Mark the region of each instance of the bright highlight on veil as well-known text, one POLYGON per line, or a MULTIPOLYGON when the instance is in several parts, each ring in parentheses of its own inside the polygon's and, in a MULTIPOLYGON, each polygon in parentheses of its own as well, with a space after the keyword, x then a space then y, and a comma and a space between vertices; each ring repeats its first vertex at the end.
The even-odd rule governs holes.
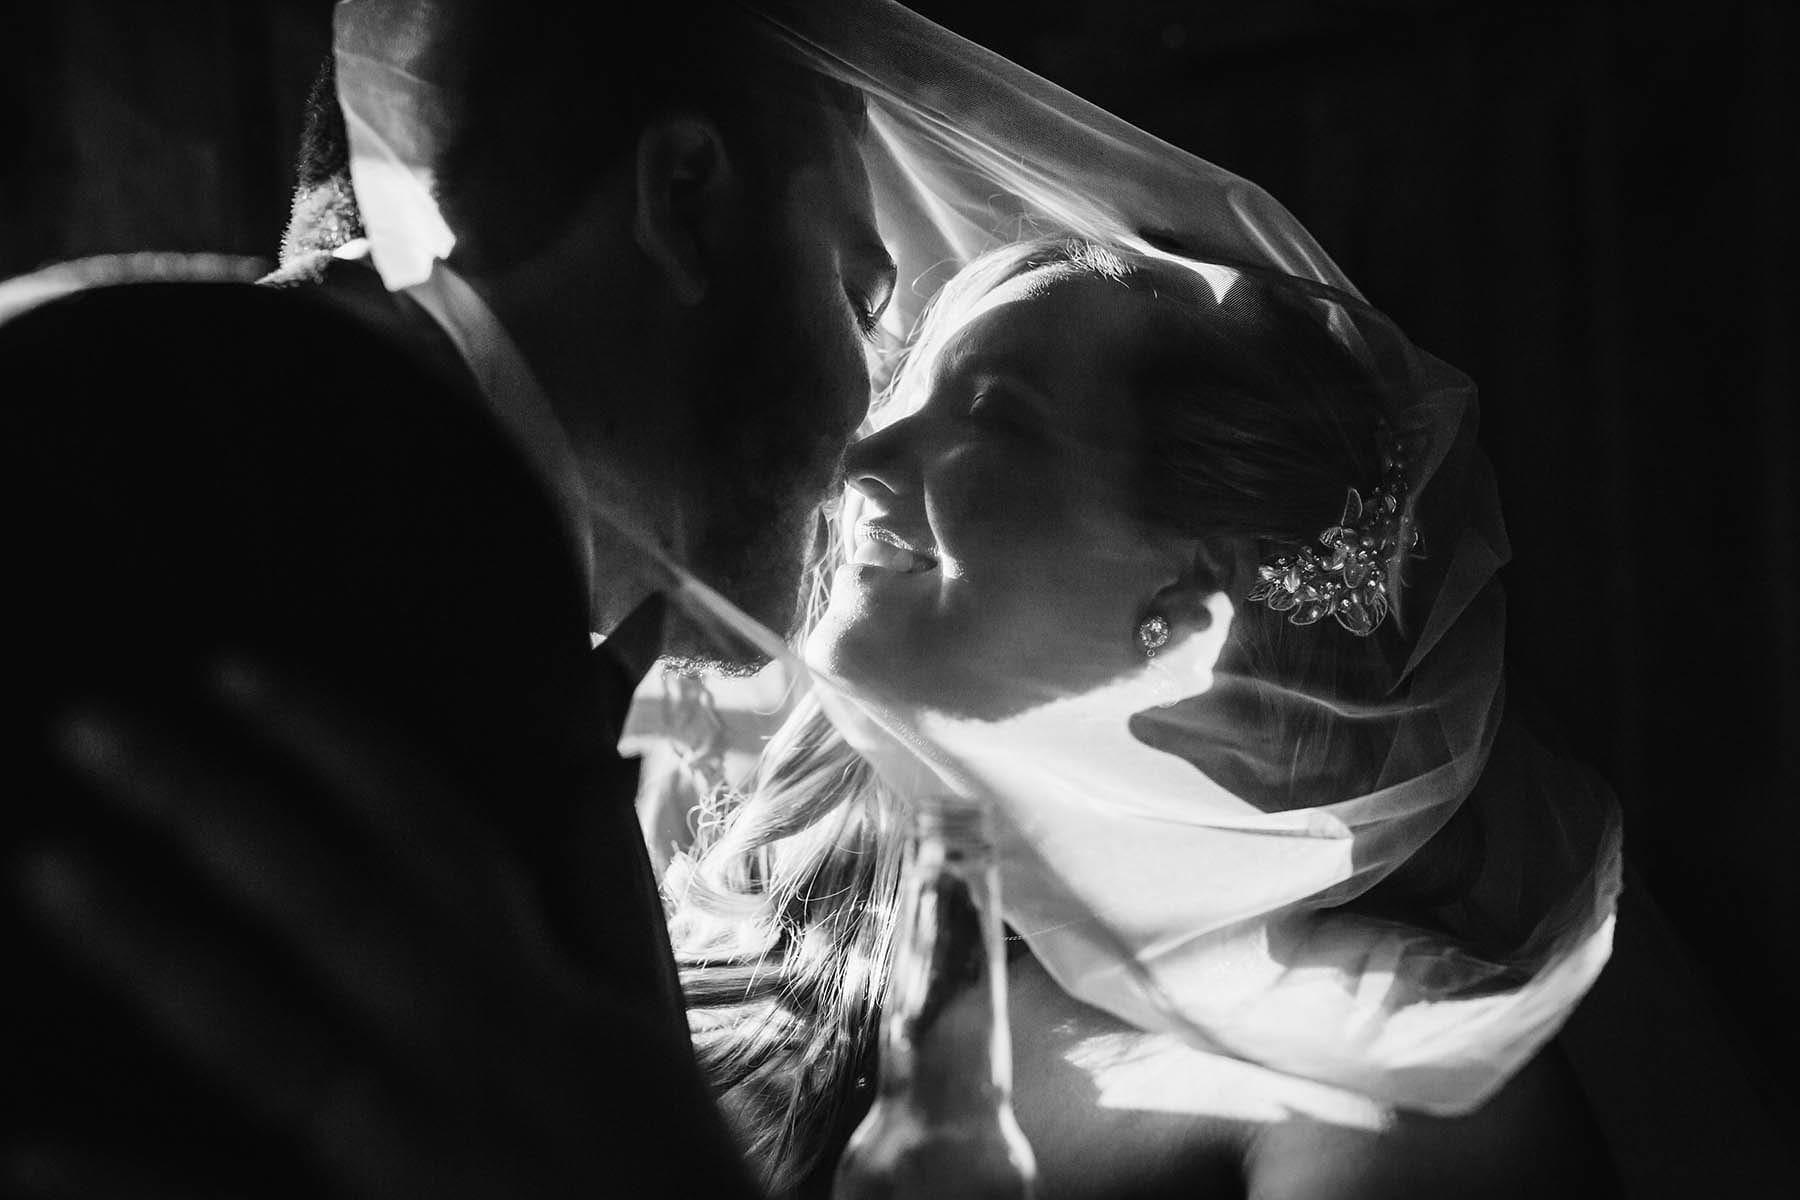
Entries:
MULTIPOLYGON (((868 791, 894 800, 950 790, 981 799, 996 810, 1006 919, 1063 990, 1141 1029, 1398 1107, 1459 1114, 1477 1107, 1554 1034, 1608 958, 1618 878, 1616 818, 1608 798, 1584 777, 1572 786, 1591 801, 1550 822, 1564 840, 1543 847, 1528 879, 1482 879, 1499 903, 1482 913, 1486 941, 1399 923, 1357 907, 1455 822, 1511 820, 1571 788, 1538 786, 1562 765, 1503 726, 1504 603, 1496 573, 1510 551, 1476 428, 1475 388, 1370 308, 1304 228, 1259 187, 1164 143, 891 2, 846 0, 830 5, 746 3, 744 36, 863 95, 869 115, 862 151, 901 284, 884 324, 893 341, 907 339, 942 289, 977 288, 960 270, 1027 271, 1005 248, 1023 237, 1091 242, 1100 284, 1161 305, 1155 352, 1219 377, 1206 395, 1232 398, 1241 378, 1328 375, 1345 383, 1317 413, 1255 411, 1378 469, 1377 416, 1419 447, 1407 464, 1406 515, 1423 533, 1424 555, 1402 562, 1398 618, 1360 639, 1329 621, 1303 626, 1214 586, 1198 631, 1146 662, 1130 661, 1132 626, 1071 629, 1066 652, 1036 660, 1024 645, 1002 685, 1022 698, 1013 711, 969 711, 872 671, 848 678, 812 666, 653 545, 643 547, 651 576, 697 624, 777 658, 871 780, 868 791), (1485 771, 1498 743, 1526 765, 1508 774, 1485 771), (1257 358, 1259 337, 1304 352, 1257 358)), ((453 121, 455 81, 433 77, 429 37, 394 11, 349 0, 338 8, 338 77, 351 133, 357 189, 379 267, 391 288, 414 287, 448 251, 447 230, 430 197, 434 111, 453 121)), ((1377 477, 1321 482, 1316 517, 1293 517, 1292 552, 1336 523, 1347 488, 1372 489, 1377 477)), ((1237 488, 1266 453, 1264 426, 1249 425, 1206 487, 1237 488)), ((1138 413, 1153 451, 1186 434, 1173 392, 1138 413)), ((898 377, 931 354, 929 319, 919 342, 883 365, 898 377)), ((788 834, 827 843, 847 816, 812 813, 817 827, 788 834)), ((904 587, 941 588, 927 571, 904 587)), ((871 429, 909 415, 891 407, 871 429)), ((772 833, 764 856, 786 854, 772 833)))

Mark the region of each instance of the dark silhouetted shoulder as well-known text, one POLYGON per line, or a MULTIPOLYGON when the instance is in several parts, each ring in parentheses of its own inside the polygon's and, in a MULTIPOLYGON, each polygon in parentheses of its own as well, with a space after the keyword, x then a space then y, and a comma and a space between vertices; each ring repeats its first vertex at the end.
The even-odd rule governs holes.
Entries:
MULTIPOLYGON (((11 628, 5 853, 70 842, 92 849, 156 904, 176 910, 208 901, 140 827, 90 793, 54 752, 57 722, 72 704, 112 698, 174 720, 201 710, 207 674, 225 653, 246 653, 343 693, 429 750, 526 862, 546 861, 563 847, 571 813, 603 796, 628 805, 634 776, 595 729, 605 727, 589 665, 586 595, 548 498, 468 386, 426 353, 314 289, 162 282, 93 287, 40 304, 0 324, 0 391, 11 628)), ((183 1183, 219 1195, 292 1155, 279 1131, 261 1126, 142 1034, 139 1020, 8 905, 4 933, 19 1011, 7 1034, 9 1094, 31 1103, 8 1114, 8 1136, 61 1141, 87 1130, 150 1160, 205 1164, 215 1178, 183 1183)), ((625 984, 656 985, 657 912, 620 912, 618 945, 570 928, 625 984)), ((271 952, 266 977, 275 994, 307 995, 271 952)), ((291 1195, 320 1195, 318 1182, 295 1170, 291 1195)))

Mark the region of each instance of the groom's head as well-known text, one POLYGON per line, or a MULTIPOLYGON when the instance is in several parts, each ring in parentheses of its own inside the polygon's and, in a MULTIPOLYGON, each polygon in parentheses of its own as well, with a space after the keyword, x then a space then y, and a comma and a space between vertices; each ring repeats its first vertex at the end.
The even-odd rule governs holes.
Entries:
POLYGON ((595 492, 617 506, 706 580, 779 632, 793 620, 800 562, 813 532, 815 506, 835 484, 843 445, 865 412, 869 390, 861 320, 884 305, 894 270, 878 235, 858 147, 865 121, 860 95, 798 65, 735 3, 708 3, 607 6, 572 0, 517 6, 484 1, 469 6, 461 112, 435 170, 438 201, 457 240, 451 262, 484 294, 542 379, 595 492))

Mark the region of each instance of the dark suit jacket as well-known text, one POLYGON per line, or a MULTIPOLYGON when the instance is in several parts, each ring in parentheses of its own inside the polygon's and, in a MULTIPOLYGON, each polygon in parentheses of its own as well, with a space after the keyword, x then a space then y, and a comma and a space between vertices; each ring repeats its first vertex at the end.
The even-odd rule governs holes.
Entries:
MULTIPOLYGON (((93 288, 38 307, 0 326, 0 418, 4 423, 8 588, 13 600, 6 686, 21 712, 8 736, 7 859, 33 844, 75 844, 99 855, 161 910, 212 917, 218 906, 153 833, 84 790, 50 752, 55 720, 70 704, 100 696, 133 700, 174 723, 212 720, 198 703, 207 668, 221 652, 249 652, 332 687, 430 751, 511 853, 527 862, 552 928, 569 957, 647 1016, 658 1035, 608 1049, 621 1079, 614 1127, 595 1134, 619 1142, 618 1194, 695 1194, 742 1190, 742 1177, 695 1076, 659 906, 632 810, 636 772, 613 744, 634 679, 589 647, 586 595, 548 499, 453 360, 403 308, 337 300, 324 290, 219 283, 149 283, 93 288), (631 1079, 676 1079, 655 1102, 674 1111, 645 1113, 631 1079), (695 1176, 683 1184, 669 1172, 676 1153, 695 1176)), ((4 969, 25 1009, 6 1029, 7 1138, 100 1139, 169 1162, 201 1165, 222 1192, 318 1195, 322 1185, 289 1131, 259 1124, 145 1032, 142 1014, 104 988, 10 903, 4 969)), ((316 1003, 305 977, 245 926, 239 945, 297 1007, 316 1003)), ((381 869, 347 856, 345 873, 381 869)))

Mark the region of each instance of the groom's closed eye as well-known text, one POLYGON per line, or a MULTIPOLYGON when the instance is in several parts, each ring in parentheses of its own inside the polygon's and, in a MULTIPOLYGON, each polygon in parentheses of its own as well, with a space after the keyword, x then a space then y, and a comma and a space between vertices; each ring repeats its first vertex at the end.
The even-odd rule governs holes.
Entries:
POLYGON ((845 274, 847 295, 857 313, 858 323, 866 337, 873 337, 894 293, 897 279, 897 267, 882 244, 877 242, 859 243, 853 248, 845 274))
POLYGON ((874 340, 879 328, 881 311, 870 299, 855 288, 846 286, 845 293, 850 303, 858 327, 863 337, 868 340, 874 340))

